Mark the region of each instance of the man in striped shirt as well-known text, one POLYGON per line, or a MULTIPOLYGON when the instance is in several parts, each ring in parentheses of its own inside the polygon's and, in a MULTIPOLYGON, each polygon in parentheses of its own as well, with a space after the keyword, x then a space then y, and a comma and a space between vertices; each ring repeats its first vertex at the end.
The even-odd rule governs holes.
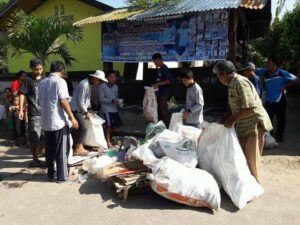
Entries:
POLYGON ((232 62, 228 61, 220 61, 214 66, 213 70, 222 84, 228 86, 228 100, 232 115, 225 121, 224 126, 227 127, 233 127, 235 124, 236 131, 242 148, 246 157, 251 174, 258 180, 257 169, 260 155, 262 152, 264 141, 264 133, 273 129, 271 122, 266 111, 265 110, 253 84, 246 78, 236 73, 236 69, 232 62))

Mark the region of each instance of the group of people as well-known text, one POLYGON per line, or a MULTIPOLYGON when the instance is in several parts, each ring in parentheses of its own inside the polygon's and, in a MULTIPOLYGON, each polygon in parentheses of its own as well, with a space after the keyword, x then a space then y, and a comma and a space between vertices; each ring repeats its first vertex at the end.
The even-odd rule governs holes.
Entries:
POLYGON ((57 183, 66 181, 68 176, 67 161, 67 157, 70 147, 73 147, 73 154, 77 156, 87 156, 89 152, 84 149, 83 144, 87 131, 86 120, 89 120, 96 113, 103 116, 105 120, 105 133, 109 148, 112 148, 111 137, 115 127, 121 123, 118 113, 118 105, 120 101, 118 97, 118 86, 115 84, 117 79, 116 72, 112 71, 106 74, 99 70, 91 74, 78 85, 75 90, 73 96, 70 96, 68 84, 64 78, 66 72, 64 62, 56 61, 51 64, 50 73, 43 79, 43 65, 40 59, 32 59, 30 62, 31 73, 27 75, 24 71, 20 71, 17 75, 18 79, 12 83, 11 87, 9 103, 9 111, 13 112, 14 129, 19 130, 16 135, 18 137, 26 135, 29 141, 33 160, 30 164, 31 167, 47 167, 47 171, 49 179, 57 179, 57 183), (100 112, 92 112, 91 105, 92 100, 100 102, 96 103, 102 107, 100 112), (40 154, 45 154, 46 160, 46 164, 39 160, 40 154), (71 134, 73 139, 73 146, 70 146, 69 134, 71 134), (93 88, 99 90, 95 92, 98 96, 92 96, 92 92, 93 88), (56 162, 56 173, 54 168, 56 162), (23 126, 24 131, 20 132, 23 126))
MULTIPOLYGON (((265 132, 271 132, 278 142, 281 142, 283 138, 285 127, 287 93, 286 89, 297 81, 297 77, 284 70, 278 68, 275 58, 269 57, 267 61, 265 69, 256 69, 254 64, 250 62, 246 63, 243 67, 238 70, 232 62, 225 60, 217 62, 213 68, 213 71, 221 83, 228 87, 228 102, 230 110, 230 115, 224 122, 224 126, 229 128, 235 127, 240 143, 246 157, 251 174, 258 180, 258 169, 260 157, 263 151, 265 132), (275 115, 277 118, 276 132, 273 131, 273 121, 275 115), (263 86, 265 86, 265 104, 262 103, 263 91, 263 86)), ((185 124, 198 128, 200 128, 203 121, 203 115, 204 99, 201 87, 195 82, 193 73, 191 69, 183 69, 180 75, 181 81, 187 88, 186 101, 186 105, 183 117, 185 124)), ((157 96, 160 116, 168 127, 171 115, 167 110, 167 102, 170 91, 170 86, 172 82, 172 77, 160 54, 157 53, 153 55, 153 61, 158 69, 157 76, 157 82, 153 85, 154 89, 158 88, 157 96)))
MULTIPOLYGON (((48 179, 55 179, 59 182, 65 182, 68 176, 67 163, 67 157, 70 146, 69 134, 72 133, 73 143, 73 154, 77 156, 87 156, 89 152, 84 149, 83 143, 87 133, 87 120, 91 119, 96 113, 105 119, 105 136, 109 148, 114 147, 111 138, 115 128, 121 124, 118 109, 120 103, 116 72, 112 71, 105 74, 103 71, 98 70, 79 83, 71 98, 65 78, 65 64, 57 60, 51 64, 49 75, 43 78, 43 65, 41 61, 33 58, 30 62, 31 73, 27 75, 23 70, 17 74, 17 79, 11 86, 11 97, 8 109, 15 121, 13 125, 17 137, 22 137, 26 134, 29 140, 33 160, 30 165, 34 167, 47 167, 48 179), (42 163, 39 159, 40 152, 45 152, 46 164, 42 163), (100 112, 96 112, 91 109, 92 104, 101 108, 100 112), (54 167, 56 161, 56 173, 54 167)), ((225 127, 235 127, 241 145, 248 163, 252 175, 258 180, 258 171, 259 160, 263 150, 265 132, 273 130, 272 122, 275 114, 277 118, 277 125, 276 132, 272 133, 278 142, 282 141, 285 127, 286 105, 286 89, 296 82, 297 78, 288 72, 278 68, 276 60, 270 57, 267 62, 267 69, 256 69, 254 63, 247 63, 239 71, 241 76, 232 62, 224 60, 216 63, 213 70, 220 82, 228 87, 228 101, 231 113, 224 123, 225 127), (264 107, 261 99, 263 95, 263 86, 265 86, 266 98, 264 107)), ((183 69, 179 75, 183 85, 187 88, 186 105, 183 115, 183 120, 186 125, 201 128, 203 121, 204 98, 202 89, 195 81, 193 71, 189 69, 183 69)), ((168 127, 170 123, 171 116, 168 110, 168 104, 173 78, 161 55, 157 52, 152 58, 157 68, 156 82, 151 86, 156 89, 160 117, 168 127)))

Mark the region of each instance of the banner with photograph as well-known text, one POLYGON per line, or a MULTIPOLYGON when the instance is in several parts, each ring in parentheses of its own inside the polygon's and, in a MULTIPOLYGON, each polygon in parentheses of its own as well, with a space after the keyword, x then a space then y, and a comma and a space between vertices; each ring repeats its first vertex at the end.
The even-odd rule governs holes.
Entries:
POLYGON ((229 14, 228 10, 218 10, 203 13, 199 13, 195 15, 182 15, 175 17, 167 17, 142 21, 125 21, 104 23, 102 27, 102 60, 108 62, 147 62, 152 61, 152 55, 157 52, 161 53, 165 61, 191 61, 225 59, 227 55, 228 47, 228 34, 229 14))

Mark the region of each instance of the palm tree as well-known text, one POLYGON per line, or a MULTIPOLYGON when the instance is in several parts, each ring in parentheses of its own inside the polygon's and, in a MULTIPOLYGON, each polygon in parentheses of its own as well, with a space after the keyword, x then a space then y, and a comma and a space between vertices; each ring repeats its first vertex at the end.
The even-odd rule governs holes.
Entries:
POLYGON ((69 18, 64 16, 55 16, 47 18, 39 17, 35 15, 28 15, 22 10, 16 10, 8 22, 6 27, 7 33, 7 37, 5 41, 5 46, 12 51, 12 56, 19 56, 24 53, 30 53, 41 60, 45 64, 49 56, 53 55, 60 56, 64 61, 67 66, 70 66, 75 59, 72 56, 65 42, 61 41, 61 37, 65 37, 66 39, 77 43, 83 39, 83 35, 82 28, 73 25, 73 21, 69 18))

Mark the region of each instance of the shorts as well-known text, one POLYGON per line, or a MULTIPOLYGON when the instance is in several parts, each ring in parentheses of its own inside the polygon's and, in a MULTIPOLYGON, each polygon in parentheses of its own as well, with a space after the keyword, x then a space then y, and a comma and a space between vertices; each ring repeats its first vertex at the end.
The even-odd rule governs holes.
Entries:
POLYGON ((41 117, 39 116, 33 116, 28 118, 28 136, 30 143, 31 147, 34 148, 43 147, 44 145, 44 134, 41 127, 41 117))
POLYGON ((116 127, 121 125, 121 120, 119 116, 119 115, 118 111, 117 113, 104 113, 104 118, 106 122, 105 125, 107 127, 116 127))

